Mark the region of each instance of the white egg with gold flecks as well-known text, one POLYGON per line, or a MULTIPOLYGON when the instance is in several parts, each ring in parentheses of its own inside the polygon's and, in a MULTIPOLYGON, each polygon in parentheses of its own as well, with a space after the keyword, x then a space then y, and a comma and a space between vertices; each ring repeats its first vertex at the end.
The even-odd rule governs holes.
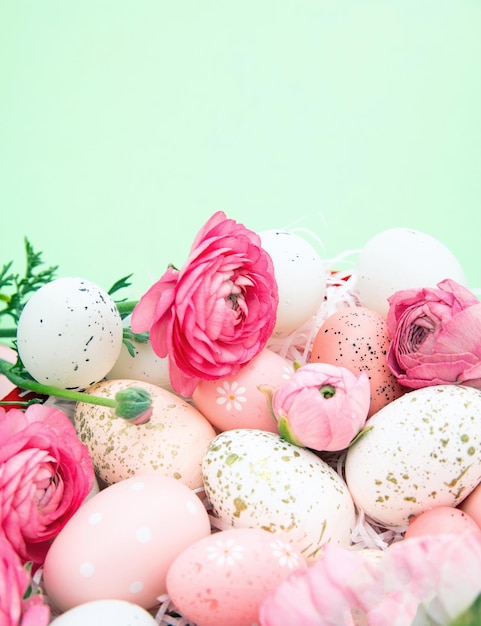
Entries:
POLYGON ((209 444, 202 465, 205 492, 218 526, 223 529, 231 528, 260 528, 272 533, 284 533, 308 561, 317 560, 323 543, 328 542, 349 546, 355 521, 355 513, 353 501, 341 476, 312 451, 298 447, 284 440, 278 434, 254 429, 236 429, 221 433, 209 444))
POLYGON ((481 480, 481 390, 457 385, 439 385, 427 387, 409 392, 382 408, 367 421, 365 434, 348 449, 345 467, 346 481, 355 503, 370 517, 385 527, 404 527, 410 519, 429 509, 442 505, 455 506, 468 496, 481 480))

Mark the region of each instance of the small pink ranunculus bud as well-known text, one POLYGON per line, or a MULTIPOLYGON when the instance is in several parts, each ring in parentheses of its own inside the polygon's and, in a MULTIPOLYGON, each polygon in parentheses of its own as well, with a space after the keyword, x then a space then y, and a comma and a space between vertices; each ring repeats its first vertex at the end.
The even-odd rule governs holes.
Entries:
POLYGON ((279 434, 293 444, 319 451, 338 451, 347 447, 363 428, 367 419, 370 405, 370 387, 368 375, 364 371, 357 375, 346 368, 324 363, 316 362, 299 367, 289 380, 273 392, 271 403, 273 413, 278 422, 279 434))

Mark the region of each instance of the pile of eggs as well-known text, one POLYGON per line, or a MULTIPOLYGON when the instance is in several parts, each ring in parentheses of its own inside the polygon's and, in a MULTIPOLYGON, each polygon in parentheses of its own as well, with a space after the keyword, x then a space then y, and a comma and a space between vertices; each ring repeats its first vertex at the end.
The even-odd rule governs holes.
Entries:
POLYGON ((321 558, 325 542, 352 547, 361 512, 381 534, 389 531, 397 538, 481 525, 481 495, 476 488, 481 481, 481 392, 468 387, 445 385, 412 391, 402 388, 385 364, 389 341, 385 321, 388 297, 402 288, 429 287, 448 277, 466 285, 463 269, 450 251, 432 237, 418 231, 398 228, 379 233, 360 250, 348 303, 336 300, 336 290, 346 293, 346 284, 337 284, 312 245, 293 232, 269 231, 260 234, 263 246, 272 257, 279 289, 278 317, 272 340, 262 352, 233 376, 200 383, 191 398, 180 398, 170 388, 165 360, 155 356, 148 343, 134 343, 136 357, 132 357, 122 343, 122 322, 112 298, 97 286, 83 279, 61 278, 38 290, 27 303, 18 326, 18 352, 28 371, 40 382, 111 397, 121 388, 134 385, 148 389, 154 401, 151 420, 139 426, 112 417, 111 409, 79 402, 71 411, 78 437, 88 448, 101 487, 93 492, 52 543, 43 569, 43 586, 58 615, 53 622, 59 626, 74 626, 95 619, 104 624, 156 624, 153 616, 163 601, 192 624, 242 626, 256 625, 260 603, 285 578, 321 558), (373 426, 355 444, 334 460, 283 440, 259 385, 278 387, 293 374, 293 356, 306 361, 329 363, 368 373, 371 387, 371 405, 366 425, 373 426), (342 458, 342 472, 335 465, 342 458))

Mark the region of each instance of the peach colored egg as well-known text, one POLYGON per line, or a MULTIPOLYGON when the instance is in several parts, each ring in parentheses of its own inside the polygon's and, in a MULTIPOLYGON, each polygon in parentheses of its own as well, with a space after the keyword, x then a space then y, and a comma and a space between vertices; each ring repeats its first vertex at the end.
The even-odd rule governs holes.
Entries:
POLYGON ((216 435, 214 428, 200 412, 185 400, 165 389, 144 381, 122 380, 105 380, 89 388, 87 393, 113 398, 118 390, 131 386, 139 387, 148 390, 152 396, 153 414, 146 424, 135 425, 115 416, 113 409, 81 402, 75 407, 74 421, 79 438, 87 447, 97 474, 108 485, 138 474, 150 473, 174 478, 193 489, 202 487, 201 465, 203 456, 209 443, 216 435))
POLYGON ((199 497, 190 489, 175 479, 152 475, 145 475, 124 480, 101 491, 82 505, 57 536, 48 552, 44 566, 43 579, 47 595, 57 609, 64 611, 86 602, 105 599, 116 599, 128 601, 147 609, 155 607, 158 597, 166 592, 166 578, 169 567, 178 554, 194 542, 210 534, 210 524, 208 514, 199 497))
POLYGON ((404 536, 405 539, 428 535, 448 533, 460 533, 467 530, 475 530, 479 532, 479 528, 475 521, 466 513, 460 509, 452 506, 443 505, 425 511, 411 519, 404 536))
POLYGON ((217 532, 192 544, 177 557, 170 567, 167 576, 167 591, 173 603, 184 617, 200 626, 250 626, 257 623, 259 607, 266 595, 275 589, 281 581, 298 569, 307 567, 305 560, 283 535, 273 535, 263 530, 250 528, 246 529, 233 529, 217 532))
POLYGON ((467 514, 475 521, 477 525, 481 528, 481 485, 478 485, 457 507, 467 514))
POLYGON ((311 362, 323 362, 346 367, 355 373, 366 371, 369 375, 371 390, 371 402, 369 416, 375 413, 384 406, 402 395, 405 391, 386 364, 386 356, 390 341, 385 319, 380 313, 365 307, 347 307, 337 311, 328 317, 319 329, 313 343, 310 358, 311 362))
POLYGON ((259 384, 276 388, 293 374, 293 366, 288 360, 268 349, 264 349, 253 359, 232 376, 212 381, 202 380, 198 385, 193 394, 193 398, 195 405, 210 422, 220 431, 242 428, 253 428, 278 433, 277 422, 272 414, 265 396, 258 388, 259 384))

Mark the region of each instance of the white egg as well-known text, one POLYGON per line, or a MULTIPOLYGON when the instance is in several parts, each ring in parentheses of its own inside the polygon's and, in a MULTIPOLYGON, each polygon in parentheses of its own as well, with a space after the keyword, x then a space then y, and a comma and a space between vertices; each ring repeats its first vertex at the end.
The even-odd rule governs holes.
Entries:
POLYGON ((407 524, 411 517, 436 506, 444 505, 455 506, 468 495, 481 481, 481 391, 469 387, 454 385, 440 385, 427 387, 409 392, 385 406, 367 421, 366 427, 373 427, 348 449, 345 467, 346 482, 356 504, 370 517, 386 527, 401 527, 407 524))
POLYGON ((43 286, 30 297, 21 314, 17 329, 17 344, 19 355, 25 367, 32 377, 41 383, 63 388, 83 389, 102 379, 112 367, 117 359, 121 349, 123 336, 122 321, 115 302, 100 286, 81 278, 67 277, 52 281, 43 286))
POLYGON ((386 316, 388 309, 388 297, 402 289, 434 287, 443 279, 450 278, 466 286, 466 276, 460 263, 451 251, 443 244, 432 236, 416 230, 400 227, 382 231, 369 240, 359 253, 356 272, 357 276, 357 286, 361 304, 386 316))
MULTIPOLYGON (((132 338, 131 343, 133 348, 134 356, 131 355, 126 345, 123 343, 118 357, 111 370, 106 374, 105 378, 109 380, 122 379, 130 379, 147 382, 166 389, 173 392, 170 382, 168 367, 168 359, 159 357, 153 350, 149 341, 138 341, 132 338)), ((129 327, 131 317, 129 316, 123 320, 123 327, 129 327)))
POLYGON ((324 298, 326 290, 326 271, 324 263, 312 245, 304 238, 292 232, 276 230, 268 230, 259 233, 262 245, 272 259, 279 293, 279 303, 277 313, 277 318, 274 334, 283 336, 295 331, 310 319, 318 310, 324 298))
POLYGON ((84 626, 87 624, 91 626, 158 626, 157 622, 151 614, 146 610, 139 606, 123 600, 108 599, 106 600, 98 600, 85 603, 71 609, 57 617, 51 622, 51 626, 84 626))
POLYGON ((291 444, 274 433, 252 429, 236 429, 220 433, 209 445, 203 461, 204 486, 207 498, 212 506, 213 514, 221 528, 260 528, 272 533, 285 533, 306 559, 312 561, 319 558, 322 545, 326 542, 349 546, 355 521, 355 512, 352 499, 342 478, 318 456, 311 451, 291 444))

